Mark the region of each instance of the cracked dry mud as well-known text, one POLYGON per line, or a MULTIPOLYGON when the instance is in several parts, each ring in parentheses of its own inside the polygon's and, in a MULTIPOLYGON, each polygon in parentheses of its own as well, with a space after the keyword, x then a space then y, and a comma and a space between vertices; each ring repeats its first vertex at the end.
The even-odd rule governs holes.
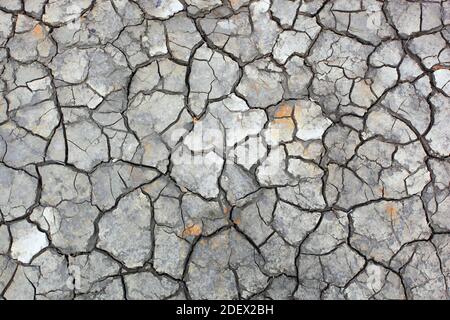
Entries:
POLYGON ((450 299, 450 1, 444 0, 63 0, 0 0, 0 299, 450 299))

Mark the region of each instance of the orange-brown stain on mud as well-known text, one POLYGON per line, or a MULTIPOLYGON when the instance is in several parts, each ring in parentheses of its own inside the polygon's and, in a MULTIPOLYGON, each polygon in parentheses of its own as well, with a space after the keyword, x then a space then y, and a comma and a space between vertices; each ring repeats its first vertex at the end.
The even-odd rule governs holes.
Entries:
POLYGON ((367 81, 362 81, 362 85, 358 86, 358 94, 365 97, 373 97, 373 93, 372 88, 369 82, 367 81))
POLYGON ((209 244, 210 244, 211 249, 215 250, 218 249, 223 248, 226 243, 228 239, 227 238, 223 239, 220 237, 215 237, 211 239, 209 244), (224 241, 225 239, 225 243, 224 241))
POLYGON ((284 103, 278 107, 276 113, 275 111, 274 117, 277 118, 291 117, 292 113, 293 107, 286 103, 284 103))
POLYGON ((183 232, 183 236, 197 236, 201 234, 202 233, 202 229, 201 225, 197 224, 193 224, 185 228, 183 232))
POLYGON ((262 88, 261 87, 261 86, 265 88, 267 88, 269 87, 265 84, 259 84, 254 81, 252 81, 249 85, 250 89, 251 89, 258 94, 260 93, 262 88))
POLYGON ((397 220, 398 218, 398 210, 395 206, 391 204, 387 204, 385 209, 391 220, 397 220))
POLYGON ((148 154, 152 153, 153 149, 152 145, 148 143, 144 143, 143 145, 144 151, 144 153, 148 153, 148 154))
POLYGON ((309 156, 311 152, 310 151, 310 147, 309 145, 307 146, 303 149, 303 155, 305 156, 309 156))
POLYGON ((38 24, 33 28, 32 33, 34 37, 40 39, 44 37, 44 33, 43 29, 41 25, 38 24))
POLYGON ((437 64, 438 65, 434 65, 432 68, 433 72, 434 71, 445 69, 450 70, 450 66, 441 65, 437 64))
POLYGON ((234 219, 234 223, 239 226, 241 222, 241 219, 238 217, 234 219))
POLYGON ((290 118, 277 118, 272 121, 273 125, 281 129, 282 130, 293 130, 295 126, 295 125, 292 119, 290 118))

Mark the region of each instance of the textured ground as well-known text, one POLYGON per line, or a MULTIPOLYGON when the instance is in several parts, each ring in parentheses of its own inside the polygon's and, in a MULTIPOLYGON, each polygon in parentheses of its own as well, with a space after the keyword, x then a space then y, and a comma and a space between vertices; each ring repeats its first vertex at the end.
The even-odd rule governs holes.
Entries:
POLYGON ((450 299, 450 1, 357 0, 0 0, 0 299, 265 299, 450 299))

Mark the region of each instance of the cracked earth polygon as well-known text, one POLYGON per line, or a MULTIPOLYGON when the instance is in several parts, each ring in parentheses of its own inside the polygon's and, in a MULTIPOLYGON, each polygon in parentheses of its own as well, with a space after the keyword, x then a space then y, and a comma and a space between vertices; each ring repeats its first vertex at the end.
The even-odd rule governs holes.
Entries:
POLYGON ((450 299, 450 0, 0 0, 0 299, 450 299))

